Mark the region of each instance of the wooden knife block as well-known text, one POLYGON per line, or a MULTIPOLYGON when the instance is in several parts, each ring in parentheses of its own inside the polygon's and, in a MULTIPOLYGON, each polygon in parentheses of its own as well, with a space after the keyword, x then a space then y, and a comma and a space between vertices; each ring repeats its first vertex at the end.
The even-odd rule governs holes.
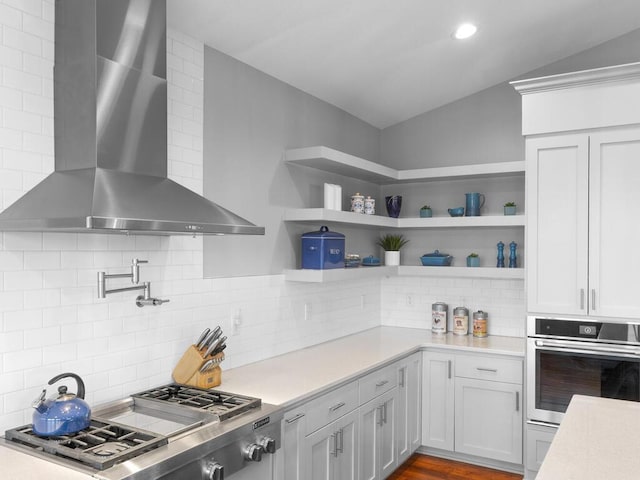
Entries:
POLYGON ((173 371, 172 376, 175 382, 181 384, 201 388, 211 388, 221 384, 221 369, 219 364, 202 373, 199 371, 203 364, 210 359, 215 359, 221 362, 224 358, 224 354, 220 353, 214 356, 209 356, 205 358, 202 352, 197 349, 195 345, 191 345, 185 352, 177 364, 173 371))

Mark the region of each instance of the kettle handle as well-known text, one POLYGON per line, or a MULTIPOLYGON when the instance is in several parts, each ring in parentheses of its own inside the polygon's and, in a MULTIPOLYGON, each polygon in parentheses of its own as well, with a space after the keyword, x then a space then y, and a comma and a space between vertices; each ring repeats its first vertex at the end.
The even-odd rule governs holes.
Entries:
POLYGON ((75 379, 77 383, 77 391, 76 396, 84 400, 85 392, 85 386, 83 380, 75 373, 68 372, 60 374, 49 380, 48 384, 51 385, 60 380, 64 378, 70 377, 75 379))

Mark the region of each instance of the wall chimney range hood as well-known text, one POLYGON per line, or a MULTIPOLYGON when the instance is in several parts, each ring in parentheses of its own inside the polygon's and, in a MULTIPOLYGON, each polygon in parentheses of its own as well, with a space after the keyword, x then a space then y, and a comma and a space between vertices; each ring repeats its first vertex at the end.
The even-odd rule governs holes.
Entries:
POLYGON ((0 214, 0 230, 162 234, 264 234, 264 228, 255 225, 167 178, 166 0, 56 0, 55 21, 54 112, 55 148, 55 171, 0 214))

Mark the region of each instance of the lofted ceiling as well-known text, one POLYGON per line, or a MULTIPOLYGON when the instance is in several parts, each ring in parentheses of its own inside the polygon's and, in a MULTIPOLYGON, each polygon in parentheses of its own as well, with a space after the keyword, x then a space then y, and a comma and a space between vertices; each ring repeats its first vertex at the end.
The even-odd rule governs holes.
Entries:
POLYGON ((640 2, 636 0, 168 0, 168 25, 202 41, 207 45, 338 107, 379 128, 387 127, 617 37, 640 27, 640 2), (474 37, 460 42, 451 37, 458 23, 473 21, 480 28, 474 37))

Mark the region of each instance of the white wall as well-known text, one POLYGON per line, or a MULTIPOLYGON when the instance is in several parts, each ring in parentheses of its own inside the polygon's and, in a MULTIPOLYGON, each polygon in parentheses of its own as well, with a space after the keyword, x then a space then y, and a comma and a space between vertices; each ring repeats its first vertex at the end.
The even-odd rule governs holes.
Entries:
MULTIPOLYGON (((285 283, 281 275, 212 280, 202 280, 203 238, 0 232, 0 431, 31 421, 31 403, 52 376, 67 371, 78 373, 87 383, 87 399, 92 405, 116 399, 138 390, 170 381, 170 372, 181 354, 204 327, 220 324, 230 337, 222 370, 375 326, 379 324, 380 290, 378 281, 320 286, 285 283), (134 256, 151 262, 141 267, 141 279, 151 281, 154 294, 172 301, 160 307, 135 307, 135 293, 115 294, 103 300, 96 298, 97 271, 125 272, 134 256), (232 335, 232 316, 241 318, 237 334, 232 335)), ((53 170, 53 0, 0 0, 0 209, 4 208, 53 170)), ((202 164, 203 46, 185 35, 169 31, 169 177, 201 193, 202 189, 202 164)))

